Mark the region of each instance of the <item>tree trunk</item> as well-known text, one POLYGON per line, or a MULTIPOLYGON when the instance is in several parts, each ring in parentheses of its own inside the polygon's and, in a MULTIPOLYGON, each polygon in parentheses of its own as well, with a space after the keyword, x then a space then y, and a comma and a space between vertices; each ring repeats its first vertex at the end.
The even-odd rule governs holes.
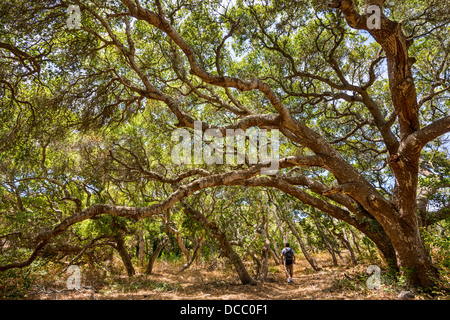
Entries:
POLYGON ((199 257, 199 253, 204 239, 204 235, 202 235, 202 236, 198 242, 190 259, 185 265, 183 265, 179 272, 181 272, 185 270, 190 267, 193 262, 199 257))
POLYGON ((342 235, 338 233, 336 233, 336 236, 340 239, 343 244, 349 251, 353 265, 357 265, 358 264, 356 256, 352 247, 349 241, 342 235))
POLYGON ((264 282, 267 280, 268 270, 268 259, 270 246, 270 242, 266 237, 266 239, 261 251, 261 268, 257 278, 260 281, 264 282))
MULTIPOLYGON (((288 227, 293 234, 294 236, 297 240, 304 256, 308 262, 315 271, 320 271, 320 268, 314 258, 310 255, 306 246, 302 238, 294 224, 287 217, 285 213, 286 212, 282 212, 282 220, 285 221, 288 227)), ((276 210, 272 210, 276 219, 278 226, 278 215, 276 212, 276 210)))
POLYGON ((357 259, 353 249, 350 243, 347 239, 345 232, 345 227, 342 228, 342 234, 338 231, 336 226, 332 219, 330 219, 331 222, 333 226, 333 228, 331 231, 342 243, 349 251, 353 265, 357 265, 357 259))
POLYGON ((333 264, 333 266, 338 266, 338 262, 333 248, 330 245, 322 233, 321 235, 322 239, 324 240, 327 251, 329 252, 332 258, 333 264))
POLYGON ((350 226, 350 231, 352 238, 353 244, 355 245, 356 251, 359 255, 361 252, 358 242, 359 240, 357 237, 357 236, 353 231, 351 227, 350 226))
POLYGON ((280 265, 281 263, 281 261, 278 254, 275 252, 273 248, 270 248, 270 253, 272 257, 275 264, 276 265, 280 265))
POLYGON ((170 210, 166 210, 164 215, 163 218, 165 225, 166 235, 170 232, 176 235, 177 239, 177 242, 180 249, 186 258, 187 263, 190 259, 190 253, 185 246, 182 240, 182 236, 181 232, 170 225, 171 217, 170 210))
POLYGON ((420 287, 430 289, 436 285, 436 282, 439 277, 437 269, 433 265, 431 258, 425 247, 419 231, 417 219, 415 224, 409 224, 404 222, 392 227, 393 232, 390 236, 397 256, 398 266, 401 272, 407 280, 407 286, 412 287, 420 287))
POLYGON ((341 261, 344 261, 343 256, 342 258, 339 242, 334 238, 338 236, 336 235, 327 228, 325 230, 328 234, 327 239, 329 239, 329 242, 331 247, 334 251, 341 261))
POLYGON ((154 263, 162 250, 168 242, 169 240, 169 236, 167 235, 165 235, 163 239, 158 245, 150 257, 149 260, 145 273, 148 274, 152 274, 154 263))
POLYGON ((351 258, 353 262, 354 265, 357 265, 358 263, 358 261, 354 250, 349 240, 345 237, 345 232, 343 238, 350 252, 351 258))
POLYGON ((248 253, 248 254, 252 259, 253 260, 256 267, 253 273, 256 280, 257 278, 257 281, 261 272, 262 265, 260 260, 253 250, 249 250, 248 253))
POLYGON ((312 268, 316 271, 320 271, 321 269, 318 265, 315 259, 309 253, 305 243, 304 242, 301 235, 297 230, 297 229, 291 222, 286 219, 288 226, 296 239, 297 239, 303 254, 306 259, 312 268))
POLYGON ((424 245, 423 241, 420 235, 419 221, 417 215, 417 192, 419 168, 419 155, 413 153, 401 157, 396 161, 389 164, 395 173, 396 179, 393 196, 393 202, 395 205, 395 210, 385 213, 389 220, 382 225, 385 230, 393 245, 397 258, 398 267, 407 280, 408 287, 420 287, 426 289, 430 289, 436 285, 439 275, 431 260, 430 256, 424 245))
POLYGON ((139 244, 138 257, 138 264, 140 267, 143 266, 144 255, 145 249, 145 241, 141 227, 139 230, 138 237, 139 244))
POLYGON ((216 224, 212 222, 199 212, 190 206, 186 201, 182 200, 181 202, 184 208, 186 213, 188 213, 191 218, 202 223, 203 226, 211 231, 216 239, 218 240, 223 253, 230 261, 233 265, 240 279, 242 284, 256 284, 255 280, 250 276, 245 267, 239 255, 235 252, 226 235, 216 224))
MULTIPOLYGON (((386 55, 390 92, 393 105, 398 121, 400 143, 394 139, 385 139, 389 152, 389 165, 395 176, 395 185, 392 202, 388 204, 393 208, 376 209, 372 211, 373 215, 382 225, 391 241, 396 255, 398 266, 403 274, 409 279, 409 286, 431 289, 435 284, 438 274, 420 236, 417 214, 417 194, 420 152, 427 142, 431 141, 448 130, 448 125, 445 121, 434 123, 435 127, 431 130, 420 129, 419 112, 419 105, 412 67, 415 62, 415 58, 409 56, 410 41, 402 30, 401 23, 391 20, 384 15, 380 15, 380 28, 369 28, 367 22, 368 16, 359 14, 354 1, 350 0, 333 0, 329 6, 341 10, 351 28, 367 30, 382 47, 386 55)), ((386 1, 379 1, 371 0, 366 4, 375 4, 382 7, 386 1)), ((357 197, 361 192, 352 194, 357 197)), ((376 196, 372 194, 374 201, 376 196)))
POLYGON ((227 239, 223 238, 222 243, 219 239, 221 238, 219 235, 218 239, 222 246, 224 250, 224 255, 228 257, 230 261, 233 265, 235 269, 238 274, 242 284, 246 285, 249 284, 256 284, 255 280, 249 275, 245 267, 245 266, 239 256, 231 247, 227 245, 227 239))
POLYGON ((116 244, 116 249, 119 253, 126 269, 128 276, 131 277, 135 275, 135 270, 132 263, 130 256, 125 246, 122 236, 117 236, 113 239, 116 244))
POLYGON ((190 253, 188 249, 185 246, 182 240, 182 236, 180 231, 177 235, 177 242, 182 252, 186 258, 186 261, 190 261, 190 253))
POLYGON ((327 237, 320 226, 320 224, 316 217, 315 218, 315 213, 310 214, 313 218, 314 222, 321 237, 325 244, 325 246, 327 250, 330 254, 332 258, 333 264, 334 266, 338 266, 338 262, 336 257, 334 248, 332 246, 327 237))

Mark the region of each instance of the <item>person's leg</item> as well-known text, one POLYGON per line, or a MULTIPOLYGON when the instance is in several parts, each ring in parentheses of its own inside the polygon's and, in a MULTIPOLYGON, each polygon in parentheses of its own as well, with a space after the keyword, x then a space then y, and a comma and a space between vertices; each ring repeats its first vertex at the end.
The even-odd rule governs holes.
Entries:
POLYGON ((292 264, 290 265, 286 265, 286 269, 287 281, 289 284, 292 280, 292 264))
POLYGON ((293 282, 293 265, 292 263, 289 267, 289 269, 290 281, 293 282))
POLYGON ((290 279, 289 266, 284 263, 284 268, 287 279, 288 284, 290 281, 290 279))
POLYGON ((287 267, 286 263, 282 264, 284 265, 284 272, 286 273, 286 277, 288 284, 289 282, 289 276, 288 265, 287 267))
POLYGON ((290 269, 290 273, 291 283, 293 283, 293 272, 294 266, 295 265, 291 264, 290 269))

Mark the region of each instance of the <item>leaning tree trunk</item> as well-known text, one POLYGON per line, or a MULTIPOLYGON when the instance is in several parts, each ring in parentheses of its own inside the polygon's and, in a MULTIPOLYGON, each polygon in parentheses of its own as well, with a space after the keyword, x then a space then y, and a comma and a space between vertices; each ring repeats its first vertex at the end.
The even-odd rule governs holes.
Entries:
POLYGON ((350 255, 353 265, 357 265, 358 264, 356 256, 352 247, 350 243, 346 237, 345 231, 345 227, 342 228, 342 234, 338 231, 336 226, 332 219, 330 219, 333 228, 331 231, 342 243, 349 251, 350 255))
POLYGON ((350 228, 350 233, 352 237, 352 241, 355 246, 356 250, 356 251, 359 255, 361 252, 361 250, 359 246, 358 241, 359 240, 357 236, 354 231, 353 231, 351 227, 350 228))
MULTIPOLYGON (((315 259, 309 254, 308 249, 305 244, 301 236, 302 236, 298 231, 293 222, 287 217, 285 212, 281 212, 282 216, 281 217, 282 221, 285 221, 289 229, 297 240, 300 246, 300 248, 304 256, 308 262, 315 271, 320 271, 321 269, 318 265, 315 259)), ((274 215, 278 223, 278 215, 276 211, 277 210, 273 210, 274 215)))
POLYGON ((310 265, 315 271, 319 271, 321 270, 313 256, 309 253, 305 243, 304 242, 302 238, 300 233, 297 230, 295 226, 289 219, 285 219, 289 228, 298 242, 300 246, 300 248, 304 256, 310 265))
POLYGON ((153 267, 157 257, 158 257, 163 248, 165 247, 169 240, 169 236, 166 234, 163 239, 158 245, 150 257, 149 260, 145 273, 148 274, 152 274, 153 267))
POLYGON ((341 261, 344 261, 343 257, 342 257, 339 243, 336 239, 335 237, 336 235, 331 231, 327 228, 325 228, 325 230, 327 233, 328 234, 327 239, 329 239, 329 242, 334 251, 341 261))
POLYGON ((261 272, 262 265, 260 260, 256 254, 253 250, 249 250, 248 253, 248 254, 252 259, 254 261, 254 265, 256 265, 256 267, 253 273, 255 279, 259 280, 259 276, 261 272))
POLYGON ((321 269, 314 258, 309 252, 307 247, 302 238, 301 235, 296 232, 295 228, 293 228, 294 232, 293 232, 299 244, 303 254, 306 259, 312 268, 316 271, 320 271, 321 269))
POLYGON ((345 237, 345 232, 344 235, 338 235, 343 238, 341 238, 341 239, 344 244, 348 249, 353 263, 355 265, 359 264, 358 263, 358 261, 356 255, 352 246, 351 245, 350 241, 345 237))
POLYGON ((275 265, 279 265, 281 264, 281 260, 272 247, 270 247, 269 251, 272 257, 275 264, 275 265))
POLYGON ((200 252, 202 245, 202 243, 204 239, 204 235, 202 235, 202 236, 199 240, 195 248, 191 257, 187 263, 180 268, 179 272, 182 272, 191 266, 192 263, 200 256, 200 252))
POLYGON ((182 238, 181 232, 180 231, 177 235, 177 242, 180 248, 186 259, 186 261, 190 261, 190 253, 189 251, 184 244, 182 238))
POLYGON ((176 235, 177 242, 180 249, 186 258, 186 262, 190 260, 190 253, 185 246, 182 239, 182 235, 181 232, 170 225, 171 217, 170 210, 166 210, 166 211, 163 217, 162 216, 164 223, 165 221, 165 229, 167 234, 170 232, 176 235))
POLYGON ((122 236, 117 236, 113 238, 113 240, 117 246, 115 247, 119 254, 122 260, 126 270, 129 277, 131 277, 135 275, 135 270, 132 263, 130 256, 125 246, 124 241, 122 236))
POLYGON ((336 232, 335 235, 340 239, 342 243, 349 251, 350 255, 353 265, 357 265, 358 263, 356 256, 352 247, 349 241, 342 235, 336 232))
POLYGON ((334 266, 338 266, 338 262, 335 254, 335 250, 320 226, 320 223, 315 216, 315 214, 314 212, 311 216, 313 217, 313 220, 325 245, 326 248, 329 252, 332 257, 333 264, 334 266))
POLYGON ((226 256, 230 261, 238 274, 242 284, 256 284, 255 280, 250 276, 245 267, 240 257, 234 250, 225 233, 216 224, 212 222, 199 212, 190 206, 186 201, 182 200, 181 202, 184 208, 186 213, 193 219, 200 222, 206 228, 210 230, 218 241, 222 250, 222 254, 226 256))

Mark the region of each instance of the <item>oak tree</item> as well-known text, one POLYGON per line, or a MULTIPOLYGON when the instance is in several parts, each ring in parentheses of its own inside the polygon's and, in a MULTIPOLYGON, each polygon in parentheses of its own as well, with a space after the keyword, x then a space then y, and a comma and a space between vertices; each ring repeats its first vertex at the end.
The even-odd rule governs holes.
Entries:
MULTIPOLYGON (((59 190, 72 209, 57 222, 37 230, 31 257, 1 266, 0 270, 30 265, 42 249, 70 227, 87 219, 108 215, 139 220, 161 214, 180 202, 191 216, 200 221, 205 218, 187 202, 192 194, 205 189, 223 186, 266 187, 277 189, 302 203, 347 223, 363 233, 375 243, 391 266, 409 275, 410 285, 431 288, 439 277, 420 235, 420 227, 435 223, 449 216, 448 185, 448 149, 444 142, 450 127, 449 104, 450 76, 449 7, 446 1, 322 0, 299 1, 277 0, 200 1, 192 0, 122 0, 26 1, 16 0, 1 4, 1 24, 0 38, 2 141, 2 180, 9 183, 9 190, 17 189, 15 202, 20 212, 28 209, 20 200, 21 188, 33 179, 41 179, 59 190), (72 172, 70 181, 56 171, 46 168, 45 148, 53 141, 88 130, 98 131, 127 123, 143 110, 154 115, 152 121, 161 138, 144 148, 131 144, 116 133, 95 157, 99 176, 119 177, 126 182, 154 181, 170 191, 161 200, 128 206, 99 200, 95 203, 85 200, 73 185, 83 172, 72 172), (168 165, 171 144, 170 135, 175 128, 194 129, 195 121, 202 121, 202 130, 217 129, 225 136, 227 129, 278 129, 282 134, 278 172, 274 175, 261 175, 262 164, 172 166, 168 165), (17 157, 37 150, 41 153, 32 178, 18 162, 17 157), (68 28, 68 5, 78 5, 81 13, 80 28, 68 28), (440 193, 442 202, 432 200, 432 195, 440 193), (432 184, 419 184, 425 178, 433 180, 432 184)), ((229 254, 241 265, 222 231, 217 230, 217 235, 230 250, 229 254)), ((243 282, 249 283, 253 280, 246 276, 243 282)))

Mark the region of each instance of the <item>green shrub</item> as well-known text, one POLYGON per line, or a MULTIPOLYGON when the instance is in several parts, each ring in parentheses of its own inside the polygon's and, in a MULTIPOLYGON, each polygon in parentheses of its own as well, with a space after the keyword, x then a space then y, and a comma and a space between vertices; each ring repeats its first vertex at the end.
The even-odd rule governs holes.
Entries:
MULTIPOLYGON (((441 230, 437 230, 437 228, 428 228, 430 229, 421 228, 421 234, 425 245, 430 253, 432 259, 434 264, 438 270, 440 277, 441 284, 443 287, 448 285, 450 282, 450 237, 446 236, 441 230)), ((447 221, 443 221, 444 227, 448 229, 450 223, 447 221)))
POLYGON ((0 272, 0 299, 22 299, 33 284, 36 280, 31 268, 27 268, 23 269, 9 269, 4 272, 0 272))

